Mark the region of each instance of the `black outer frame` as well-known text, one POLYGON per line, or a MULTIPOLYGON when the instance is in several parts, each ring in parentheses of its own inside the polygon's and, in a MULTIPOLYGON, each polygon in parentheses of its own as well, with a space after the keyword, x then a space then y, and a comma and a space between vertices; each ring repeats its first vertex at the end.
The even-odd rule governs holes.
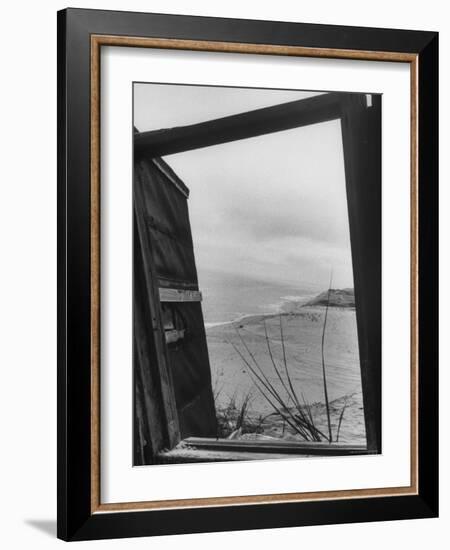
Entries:
POLYGON ((58 11, 58 522, 57 535, 64 540, 77 540, 234 530, 435 517, 438 513, 438 165, 438 33, 430 32, 289 23, 78 9, 58 11), (419 55, 418 131, 419 135, 418 227, 419 237, 419 420, 419 495, 302 502, 91 514, 90 373, 90 34, 100 34, 343 49, 411 53, 419 55))

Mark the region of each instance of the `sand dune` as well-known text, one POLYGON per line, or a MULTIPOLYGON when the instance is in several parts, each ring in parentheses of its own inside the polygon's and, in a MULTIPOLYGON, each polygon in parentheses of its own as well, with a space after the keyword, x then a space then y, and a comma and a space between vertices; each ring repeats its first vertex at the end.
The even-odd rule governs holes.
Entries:
MULTIPOLYGON (((286 311, 279 315, 253 316, 244 318, 237 322, 210 327, 207 331, 207 337, 211 366, 213 385, 216 396, 216 408, 220 409, 227 406, 232 398, 238 404, 251 391, 250 413, 254 418, 269 415, 274 410, 255 385, 248 367, 233 346, 237 347, 243 356, 252 364, 251 354, 279 393, 284 391, 271 362, 264 327, 265 321, 271 351, 282 375, 285 378, 280 322, 282 326, 287 364, 296 393, 310 403, 318 427, 326 427, 321 356, 321 341, 325 307, 293 304, 286 311)), ((325 339, 325 357, 329 399, 331 403, 332 424, 336 427, 344 402, 346 406, 341 427, 340 440, 351 443, 365 443, 365 436, 355 310, 346 304, 347 307, 329 307, 325 339)), ((264 434, 279 437, 294 437, 292 430, 286 429, 282 420, 274 416, 264 430, 264 434)))

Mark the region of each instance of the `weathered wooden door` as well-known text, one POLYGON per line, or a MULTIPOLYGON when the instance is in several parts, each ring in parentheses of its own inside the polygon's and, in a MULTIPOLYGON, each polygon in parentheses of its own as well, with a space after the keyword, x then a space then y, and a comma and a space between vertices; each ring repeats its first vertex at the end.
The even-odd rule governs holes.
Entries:
POLYGON ((207 346, 188 210, 189 190, 164 161, 136 153, 134 167, 134 353, 135 385, 135 464, 150 463, 158 451, 175 446, 180 440, 190 436, 215 437, 217 432, 216 419, 207 346))

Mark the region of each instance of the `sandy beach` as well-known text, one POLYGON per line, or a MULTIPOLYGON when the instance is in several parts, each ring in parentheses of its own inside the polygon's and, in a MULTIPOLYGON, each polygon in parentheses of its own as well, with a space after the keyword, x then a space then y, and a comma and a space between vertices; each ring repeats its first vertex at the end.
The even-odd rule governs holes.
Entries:
MULTIPOLYGON (((207 328, 207 339, 211 366, 213 387, 216 398, 216 408, 219 414, 234 407, 237 412, 249 394, 249 401, 246 415, 253 426, 239 431, 236 437, 249 438, 281 437, 287 439, 300 437, 275 412, 271 405, 254 384, 255 378, 236 348, 251 366, 255 366, 251 355, 280 394, 285 391, 276 373, 269 354, 268 342, 275 362, 287 385, 280 327, 282 325, 286 361, 294 389, 298 396, 309 404, 317 427, 326 433, 327 427, 322 371, 321 346, 323 324, 326 308, 322 305, 307 305, 294 302, 285 304, 280 314, 248 316, 234 322, 214 326, 207 328), (267 342, 264 324, 268 334, 267 342)), ((348 443, 365 444, 365 434, 355 312, 354 308, 345 303, 344 307, 329 307, 324 348, 328 392, 333 432, 336 436, 341 410, 345 406, 339 433, 339 441, 348 443)))

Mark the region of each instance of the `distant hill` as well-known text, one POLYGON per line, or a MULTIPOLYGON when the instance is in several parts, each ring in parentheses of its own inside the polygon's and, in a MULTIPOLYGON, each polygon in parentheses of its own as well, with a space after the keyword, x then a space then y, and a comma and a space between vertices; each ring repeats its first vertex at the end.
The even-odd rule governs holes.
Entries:
POLYGON ((321 293, 311 300, 304 305, 308 306, 326 306, 328 301, 329 307, 345 307, 354 308, 355 306, 354 289, 350 288, 343 289, 330 289, 328 294, 328 290, 321 293))

